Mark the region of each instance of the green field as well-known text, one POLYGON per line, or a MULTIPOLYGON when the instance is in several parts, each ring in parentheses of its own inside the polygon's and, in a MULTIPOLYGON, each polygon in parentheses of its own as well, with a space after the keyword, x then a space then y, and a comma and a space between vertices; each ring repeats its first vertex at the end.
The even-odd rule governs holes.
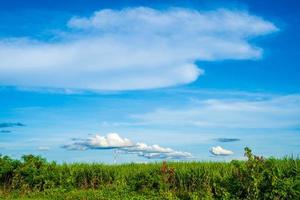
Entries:
POLYGON ((58 164, 54 162, 48 162, 44 159, 40 157, 29 155, 23 156, 21 160, 15 160, 5 156, 0 156, 0 199, 49 199, 53 200, 58 199, 300 199, 300 160, 297 158, 290 158, 278 159, 270 158, 266 159, 253 155, 247 147, 244 154, 248 157, 248 161, 214 162, 167 162, 148 164, 131 164, 115 165, 78 163, 70 164, 58 164))

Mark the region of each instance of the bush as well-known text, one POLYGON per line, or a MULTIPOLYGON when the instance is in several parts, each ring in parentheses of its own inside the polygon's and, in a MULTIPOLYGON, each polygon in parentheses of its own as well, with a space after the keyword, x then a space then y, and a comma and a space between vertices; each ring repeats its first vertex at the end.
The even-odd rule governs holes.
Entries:
POLYGON ((24 196, 41 199, 45 198, 54 199, 123 199, 174 199, 300 199, 300 173, 299 169, 300 159, 290 158, 279 159, 271 158, 267 159, 253 155, 249 148, 245 148, 245 155, 248 161, 231 161, 230 163, 210 162, 169 162, 146 164, 129 164, 119 165, 89 164, 78 163, 72 164, 57 164, 54 162, 48 162, 44 159, 38 156, 29 155, 23 156, 21 160, 15 160, 6 156, 0 156, 0 197, 10 197, 14 198, 24 196))

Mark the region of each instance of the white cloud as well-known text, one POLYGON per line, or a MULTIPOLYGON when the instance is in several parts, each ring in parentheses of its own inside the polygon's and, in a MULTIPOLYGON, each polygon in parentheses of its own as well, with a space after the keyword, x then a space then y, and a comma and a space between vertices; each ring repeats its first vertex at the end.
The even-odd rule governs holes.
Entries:
POLYGON ((192 158, 192 154, 191 154, 187 152, 176 151, 170 148, 165 148, 158 145, 148 145, 144 143, 137 143, 132 147, 121 149, 124 151, 128 153, 135 153, 141 156, 145 157, 149 159, 179 159, 192 158))
POLYGON ((131 152, 136 152, 140 153, 138 152, 151 153, 169 153, 173 151, 173 150, 169 148, 165 148, 161 147, 158 145, 148 145, 144 143, 136 143, 134 147, 131 147, 126 150, 126 151, 131 152))
POLYGON ((77 150, 96 149, 101 149, 120 148, 129 147, 134 145, 134 143, 129 140, 130 139, 120 137, 117 133, 109 133, 105 136, 96 135, 87 139, 75 139, 74 143, 68 144, 63 146, 63 148, 70 150, 77 150))
POLYGON ((77 150, 84 151, 88 149, 88 147, 84 144, 86 143, 80 143, 82 142, 76 143, 78 142, 73 142, 75 143, 67 144, 66 144, 61 147, 67 150, 72 150, 70 151, 77 150))
POLYGON ((73 139, 74 142, 63 146, 62 147, 68 150, 77 150, 100 149, 105 149, 116 148, 121 150, 125 153, 133 153, 146 158, 151 159, 155 158, 160 159, 177 159, 192 158, 192 154, 186 152, 176 151, 170 148, 162 147, 158 145, 148 145, 144 143, 134 143, 128 139, 120 137, 117 133, 111 133, 104 136, 96 135, 87 139, 73 139))
POLYGON ((110 133, 106 135, 108 136, 104 136, 96 135, 95 137, 91 137, 89 140, 89 145, 96 148, 98 147, 103 148, 118 147, 125 147, 132 146, 133 144, 130 140, 126 138, 122 138, 116 133, 110 133))
POLYGON ((41 87, 110 90, 124 90, 158 88, 190 83, 197 79, 204 72, 193 63, 197 60, 250 59, 260 58, 263 50, 251 44, 248 39, 274 32, 278 30, 274 24, 244 11, 222 9, 213 11, 200 11, 182 8, 163 10, 157 10, 149 8, 139 7, 119 10, 104 9, 94 13, 91 17, 74 17, 68 21, 69 29, 63 38, 55 42, 48 42, 18 39, 7 39, 0 41, 0 85, 13 85, 29 87, 41 87))
POLYGON ((50 148, 45 146, 42 146, 38 147, 38 150, 41 151, 49 151, 50 149, 50 148))
POLYGON ((141 156, 145 157, 149 159, 184 159, 193 158, 192 154, 187 152, 175 151, 168 153, 152 153, 138 154, 141 156))
POLYGON ((220 156, 225 156, 232 155, 233 153, 232 151, 228 150, 225 149, 220 146, 215 146, 217 147, 212 147, 210 150, 210 151, 213 155, 220 156))
POLYGON ((296 94, 295 95, 279 96, 274 96, 261 99, 237 99, 223 99, 193 100, 193 103, 174 109, 170 109, 160 108, 154 111, 142 114, 137 114, 130 116, 136 121, 133 123, 140 123, 146 125, 184 126, 196 126, 204 128, 268 128, 272 129, 300 127, 300 95, 296 94))

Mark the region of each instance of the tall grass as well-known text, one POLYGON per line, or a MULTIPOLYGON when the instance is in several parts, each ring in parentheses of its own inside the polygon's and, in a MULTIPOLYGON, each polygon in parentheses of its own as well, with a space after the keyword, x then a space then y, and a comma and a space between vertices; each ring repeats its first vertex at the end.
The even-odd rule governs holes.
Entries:
POLYGON ((296 158, 273 159, 275 158, 266 159, 253 155, 250 149, 245 148, 245 155, 248 157, 247 161, 231 161, 230 163, 212 162, 169 162, 146 164, 132 164, 114 165, 78 163, 70 164, 58 164, 54 162, 48 162, 44 159, 38 156, 29 155, 23 156, 21 160, 15 160, 5 156, 0 156, 0 198, 17 197, 37 195, 43 195, 52 199, 127 199, 135 198, 138 199, 212 199, 300 199, 300 160, 296 158))

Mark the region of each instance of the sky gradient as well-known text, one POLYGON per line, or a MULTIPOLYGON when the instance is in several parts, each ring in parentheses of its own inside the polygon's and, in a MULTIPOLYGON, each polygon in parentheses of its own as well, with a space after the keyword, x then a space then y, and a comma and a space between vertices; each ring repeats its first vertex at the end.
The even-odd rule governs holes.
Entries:
POLYGON ((91 1, 88 4, 81 0, 69 1, 15 1, 1 2, 0 11, 0 89, 0 153, 17 157, 31 153, 41 155, 50 160, 61 162, 88 161, 113 162, 113 152, 118 151, 118 162, 146 162, 164 159, 187 160, 220 160, 243 159, 243 148, 248 145, 257 154, 280 157, 290 155, 298 156, 300 152, 300 113, 299 44, 300 46, 298 4, 296 0, 282 1, 186 1, 91 1))

